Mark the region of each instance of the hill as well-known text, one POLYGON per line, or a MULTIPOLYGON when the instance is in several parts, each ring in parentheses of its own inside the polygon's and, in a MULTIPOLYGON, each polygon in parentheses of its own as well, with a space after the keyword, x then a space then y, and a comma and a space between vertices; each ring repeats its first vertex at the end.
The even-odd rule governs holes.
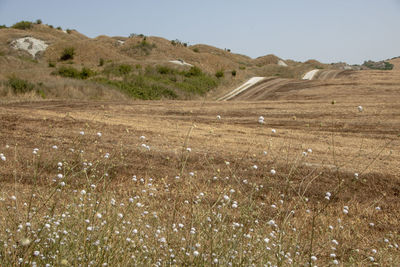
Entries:
POLYGON ((169 40, 159 37, 147 36, 134 34, 129 37, 111 37, 102 35, 92 39, 75 30, 56 28, 50 25, 21 22, 12 26, 0 29, 0 96, 4 98, 42 98, 118 100, 123 99, 214 99, 231 90, 252 77, 270 77, 300 80, 306 72, 315 69, 332 70, 336 69, 353 68, 345 64, 324 64, 314 60, 303 62, 282 59, 272 54, 254 59, 244 55, 234 53, 227 49, 221 49, 203 44, 189 45, 178 40, 169 40))
MULTIPOLYGON (((207 97, 213 98, 217 94, 229 90, 252 76, 276 76, 286 78, 300 78, 304 72, 317 67, 315 62, 305 62, 285 61, 274 55, 269 55, 255 59, 242 55, 233 53, 228 49, 221 49, 204 44, 188 45, 178 40, 168 40, 164 38, 140 35, 133 35, 129 37, 110 37, 102 35, 92 39, 74 30, 55 28, 50 25, 30 23, 28 28, 17 25, 0 29, 0 96, 8 98, 21 98, 21 91, 26 98, 105 99, 112 100, 133 98, 150 99, 195 99, 207 97), (63 59, 63 55, 69 48, 72 54, 63 59), (120 67, 126 70, 121 72, 120 67)), ((330 68, 329 65, 317 63, 320 68, 330 68)))

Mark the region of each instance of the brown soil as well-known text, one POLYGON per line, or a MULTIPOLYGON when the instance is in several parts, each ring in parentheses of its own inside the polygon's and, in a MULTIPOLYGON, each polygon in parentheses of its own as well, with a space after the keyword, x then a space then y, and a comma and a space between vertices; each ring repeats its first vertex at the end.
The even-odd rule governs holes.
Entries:
MULTIPOLYGON (((322 70, 316 75, 315 80, 307 81, 290 79, 274 78, 267 79, 255 85, 230 100, 244 100, 248 101, 261 100, 271 100, 276 99, 283 100, 312 99, 316 100, 318 99, 326 101, 335 100, 339 100, 347 102, 351 99, 369 99, 370 101, 380 99, 380 101, 390 101, 394 94, 398 94, 398 86, 400 83, 400 76, 398 71, 354 71, 348 70, 344 71, 338 70, 322 70)), ((358 104, 362 104, 361 100, 358 104)))

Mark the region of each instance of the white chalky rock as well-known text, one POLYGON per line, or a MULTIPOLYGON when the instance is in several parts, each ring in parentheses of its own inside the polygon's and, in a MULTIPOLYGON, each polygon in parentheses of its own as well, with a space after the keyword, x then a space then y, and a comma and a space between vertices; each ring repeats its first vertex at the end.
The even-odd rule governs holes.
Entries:
POLYGON ((33 59, 34 58, 38 55, 37 54, 46 50, 48 46, 44 41, 31 37, 25 37, 14 40, 11 44, 11 46, 15 49, 19 50, 23 50, 27 52, 32 55, 33 59))

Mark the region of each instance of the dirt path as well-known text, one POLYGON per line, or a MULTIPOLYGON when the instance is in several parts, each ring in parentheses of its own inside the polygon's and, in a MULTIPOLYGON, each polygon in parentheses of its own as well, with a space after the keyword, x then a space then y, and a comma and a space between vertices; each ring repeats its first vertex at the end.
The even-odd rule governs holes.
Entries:
POLYGON ((218 101, 226 101, 232 99, 232 98, 258 83, 263 80, 267 78, 263 77, 253 77, 243 84, 237 88, 233 90, 224 96, 218 99, 218 101))

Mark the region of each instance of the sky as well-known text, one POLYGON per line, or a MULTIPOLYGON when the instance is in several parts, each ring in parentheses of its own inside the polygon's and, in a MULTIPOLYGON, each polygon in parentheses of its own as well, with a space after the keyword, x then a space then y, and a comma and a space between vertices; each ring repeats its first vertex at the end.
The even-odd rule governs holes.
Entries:
POLYGON ((324 63, 345 62, 352 64, 361 64, 366 60, 381 60, 400 56, 400 0, 244 0, 148 0, 144 1, 128 0, 23 0, 0 0, 0 25, 5 24, 9 26, 21 20, 34 21, 39 18, 46 24, 77 30, 91 38, 99 35, 118 36, 128 36, 132 33, 163 37, 171 40, 178 39, 191 45, 201 43, 229 49, 233 52, 243 54, 254 58, 269 54, 274 54, 284 59, 292 59, 298 61, 305 61, 309 59, 315 59, 324 63))

